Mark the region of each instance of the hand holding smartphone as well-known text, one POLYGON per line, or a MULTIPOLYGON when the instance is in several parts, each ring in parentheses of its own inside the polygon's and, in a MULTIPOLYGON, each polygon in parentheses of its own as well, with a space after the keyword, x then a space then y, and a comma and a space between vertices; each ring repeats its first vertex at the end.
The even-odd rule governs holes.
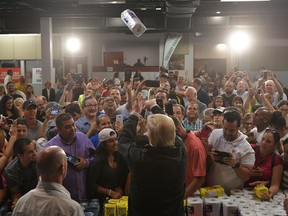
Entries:
POLYGON ((123 127, 123 115, 116 115, 116 118, 115 125, 119 127, 123 127))
POLYGON ((231 154, 230 153, 216 150, 214 150, 214 155, 218 158, 214 161, 222 164, 225 164, 226 166, 226 164, 223 160, 224 157, 231 157, 231 154))
POLYGON ((80 162, 80 159, 70 154, 66 153, 67 158, 67 162, 73 165, 74 165, 80 162))

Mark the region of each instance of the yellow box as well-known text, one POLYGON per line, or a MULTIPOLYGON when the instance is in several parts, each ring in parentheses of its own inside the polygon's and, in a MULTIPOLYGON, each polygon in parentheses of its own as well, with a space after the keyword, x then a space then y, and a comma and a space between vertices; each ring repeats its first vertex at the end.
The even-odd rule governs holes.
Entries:
POLYGON ((106 203, 104 206, 104 216, 114 216, 118 215, 116 213, 116 204, 106 203))
POLYGON ((108 203, 115 204, 121 201, 118 199, 110 199, 109 198, 108 203))
POLYGON ((215 198, 216 197, 220 197, 225 195, 224 189, 223 187, 219 185, 216 185, 212 187, 208 187, 200 188, 200 193, 202 197, 211 197, 215 198))
POLYGON ((256 185, 258 186, 254 187, 254 191, 257 197, 261 199, 263 198, 263 193, 269 193, 269 191, 267 187, 263 185, 256 185))
POLYGON ((123 201, 122 201, 118 203, 117 204, 117 216, 127 216, 128 214, 128 203, 123 201))

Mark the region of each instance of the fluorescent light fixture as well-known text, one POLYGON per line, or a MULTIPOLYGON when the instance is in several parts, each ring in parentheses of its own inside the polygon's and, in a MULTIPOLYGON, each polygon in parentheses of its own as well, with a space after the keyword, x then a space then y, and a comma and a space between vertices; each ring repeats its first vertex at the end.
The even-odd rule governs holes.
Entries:
POLYGON ((142 11, 146 11, 148 9, 144 8, 141 8, 142 11))
POLYGON ((219 11, 217 11, 216 14, 221 14, 221 12, 219 11))
POLYGON ((157 11, 161 11, 163 9, 159 8, 156 8, 157 11))
POLYGON ((259 2, 270 1, 272 0, 221 0, 221 2, 259 2))

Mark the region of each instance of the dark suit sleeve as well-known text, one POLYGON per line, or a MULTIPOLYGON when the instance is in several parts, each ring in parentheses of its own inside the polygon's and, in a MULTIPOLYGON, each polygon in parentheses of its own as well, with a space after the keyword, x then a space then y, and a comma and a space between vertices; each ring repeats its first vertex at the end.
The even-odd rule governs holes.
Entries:
POLYGON ((133 166, 132 163, 141 160, 145 149, 137 147, 135 142, 136 138, 136 129, 138 121, 138 117, 132 114, 131 114, 124 126, 121 135, 120 133, 119 144, 119 150, 127 162, 129 167, 133 166))

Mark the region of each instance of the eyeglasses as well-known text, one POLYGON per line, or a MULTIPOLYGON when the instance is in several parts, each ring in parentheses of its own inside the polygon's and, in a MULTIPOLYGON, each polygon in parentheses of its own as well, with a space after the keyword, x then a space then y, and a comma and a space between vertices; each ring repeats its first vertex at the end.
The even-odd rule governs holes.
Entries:
POLYGON ((83 106, 85 107, 92 108, 93 107, 97 107, 99 105, 97 104, 90 104, 83 106))

